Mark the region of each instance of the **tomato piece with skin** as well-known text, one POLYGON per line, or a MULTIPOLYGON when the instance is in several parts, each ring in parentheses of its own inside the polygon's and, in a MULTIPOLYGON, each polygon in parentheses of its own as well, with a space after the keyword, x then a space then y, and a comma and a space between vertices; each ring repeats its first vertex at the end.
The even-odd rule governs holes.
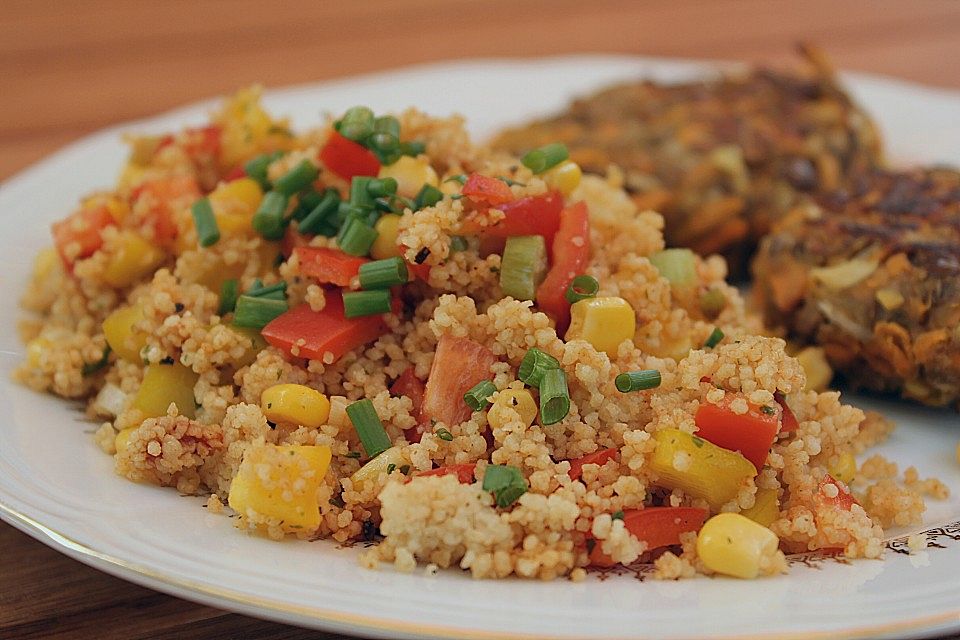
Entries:
POLYGON ((314 236, 310 234, 301 234, 295 229, 295 225, 291 224, 287 226, 280 246, 282 255, 286 258, 290 258, 296 248, 308 246, 310 241, 314 236))
MULTIPOLYGON (((693 507, 650 507, 642 509, 625 510, 623 519, 626 529, 639 540, 646 542, 648 551, 667 546, 680 545, 680 534, 699 531, 709 514, 707 510, 693 507)), ((590 552, 590 564, 596 566, 613 566, 613 560, 602 551, 601 545, 598 541, 590 552)))
POLYGON ((538 308, 555 318, 559 334, 565 331, 570 319, 570 304, 566 299, 566 292, 575 277, 584 273, 589 262, 590 252, 590 237, 589 214, 586 204, 580 201, 565 209, 560 215, 560 224, 552 243, 552 262, 548 273, 536 291, 536 303, 538 308))
POLYGON ((775 399, 781 408, 782 413, 780 433, 787 433, 795 431, 799 428, 799 422, 787 403, 785 394, 777 390, 774 394, 775 399))
POLYGON ((75 212, 68 217, 53 224, 51 228, 55 246, 65 267, 72 272, 73 267, 76 261, 89 257, 102 247, 103 241, 101 232, 108 227, 117 223, 105 205, 85 208, 75 212))
POLYGON ((695 420, 698 430, 695 435, 723 448, 733 451, 738 451, 759 470, 763 467, 770 449, 779 431, 782 410, 779 405, 761 407, 748 401, 742 393, 727 392, 721 404, 715 404, 704 401, 700 405, 695 415, 695 420), (743 414, 736 414, 729 405, 739 399, 747 402, 748 410, 743 414))
POLYGON ((618 449, 613 448, 598 451, 569 461, 571 466, 568 472, 569 477, 573 480, 578 480, 582 475, 583 467, 588 464, 594 464, 602 466, 608 461, 616 458, 618 454, 618 449))
POLYGON ((479 382, 493 378, 489 368, 499 359, 484 346, 467 338, 455 337, 445 333, 439 340, 430 373, 426 384, 422 408, 423 419, 438 421, 450 426, 461 423, 470 418, 473 412, 464 400, 464 395, 479 382))
POLYGON ((280 315, 264 327, 261 333, 268 343, 294 357, 322 360, 327 352, 331 353, 335 361, 348 352, 375 340, 390 330, 381 314, 348 319, 344 315, 342 296, 339 291, 327 291, 326 304, 322 311, 313 311, 308 304, 302 304, 280 315), (292 351, 295 345, 298 349, 296 355, 292 351), (298 344, 302 338, 304 344, 298 344))
POLYGON ((364 146, 343 136, 336 131, 332 131, 326 143, 320 152, 319 157, 324 166, 344 180, 349 181, 356 176, 376 176, 379 172, 381 166, 377 156, 364 146))
POLYGON ((494 207, 507 203, 515 199, 510 188, 504 181, 497 178, 486 176, 476 173, 471 173, 464 184, 461 191, 462 195, 479 204, 484 204, 494 207))
POLYGON ((358 275, 360 267, 370 261, 364 258, 351 256, 339 250, 330 248, 301 246, 294 249, 293 254, 298 258, 300 273, 313 278, 322 284, 331 284, 343 287, 349 286, 351 280, 358 275))
POLYGON ((411 415, 419 416, 422 407, 425 390, 425 385, 415 374, 415 368, 411 366, 406 369, 393 383, 389 389, 391 394, 397 396, 405 396, 411 399, 412 403, 411 415))
POLYGON ((460 483, 465 484, 472 484, 474 481, 474 476, 476 464, 473 462, 468 464, 459 464, 443 466, 429 471, 417 473, 417 477, 432 476, 438 476, 455 475, 460 483))

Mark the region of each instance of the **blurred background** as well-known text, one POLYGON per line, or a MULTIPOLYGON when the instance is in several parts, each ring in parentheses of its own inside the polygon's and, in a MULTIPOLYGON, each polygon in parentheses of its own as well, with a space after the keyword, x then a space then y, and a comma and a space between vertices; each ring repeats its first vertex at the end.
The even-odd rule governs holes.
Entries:
MULTIPOLYGON (((738 60, 776 65, 792 62, 798 39, 820 44, 841 69, 879 73, 936 86, 960 88, 960 3, 952 0, 806 0, 802 2, 771 2, 767 0, 673 0, 669 2, 622 0, 530 0, 520 3, 510 0, 293 0, 275 3, 258 0, 167 0, 163 2, 5 0, 0 15, 0 180, 80 137, 112 123, 147 116, 197 99, 222 94, 256 81, 269 87, 318 81, 430 61, 482 57, 525 57, 592 52, 738 60)), ((231 638, 332 638, 223 612, 154 593, 88 569, 0 523, 0 638, 231 638)))

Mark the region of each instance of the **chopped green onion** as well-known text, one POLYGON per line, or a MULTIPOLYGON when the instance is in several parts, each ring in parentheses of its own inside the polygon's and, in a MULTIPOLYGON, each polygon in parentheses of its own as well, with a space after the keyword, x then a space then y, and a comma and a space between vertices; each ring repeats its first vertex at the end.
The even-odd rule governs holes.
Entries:
POLYGON ((273 153, 259 155, 247 162, 244 166, 244 170, 247 175, 257 181, 264 189, 268 189, 270 185, 268 178, 268 171, 269 165, 283 155, 283 151, 278 151, 273 153))
POLYGON ((200 198, 193 203, 191 210, 200 246, 205 247, 211 246, 219 241, 220 237, 220 233, 213 210, 208 198, 200 198))
POLYGON ((374 114, 368 107, 362 106, 356 106, 347 110, 342 118, 337 124, 337 130, 343 136, 351 140, 359 142, 363 140, 373 132, 374 128, 374 114))
POLYGON ((652 369, 650 370, 643 370, 621 373, 615 379, 616 388, 623 393, 652 389, 660 386, 661 382, 661 374, 658 370, 652 369))
POLYGON ((534 300, 537 287, 541 282, 546 274, 547 268, 547 257, 546 244, 543 236, 515 236, 507 238, 501 262, 500 283, 504 295, 513 297, 518 300, 534 300))
POLYGON ((378 289, 386 289, 393 286, 406 283, 408 279, 408 272, 406 264, 399 256, 366 263, 360 266, 359 271, 360 288, 367 290, 378 289))
POLYGON ((371 178, 366 186, 369 194, 374 197, 385 197, 395 195, 399 184, 395 178, 388 177, 383 179, 375 178, 371 178))
POLYGON ((285 225, 284 217, 288 201, 287 196, 277 191, 272 191, 265 194, 257 211, 254 215, 252 222, 253 228, 266 239, 277 240, 283 237, 285 225))
POLYGON ((347 406, 346 412, 354 427, 368 457, 373 458, 391 447, 392 443, 383 426, 370 399, 363 399, 347 406))
POLYGON ((389 134, 398 139, 400 135, 400 122, 396 117, 388 115, 386 116, 376 117, 374 124, 374 132, 389 134))
POLYGON ((509 465, 488 465, 485 470, 482 487, 485 491, 492 492, 497 506, 504 508, 508 507, 518 500, 527 490, 528 486, 519 468, 509 465))
POLYGON ((678 248, 671 248, 662 250, 649 256, 650 262, 657 268, 661 275, 669 281, 674 288, 686 289, 696 284, 697 280, 695 255, 690 249, 678 248))
POLYGON ((229 279, 222 282, 220 289, 220 301, 218 311, 218 315, 222 316, 234 310, 239 293, 239 284, 237 279, 229 279))
POLYGON ((703 346, 706 348, 712 348, 718 345, 725 335, 723 331, 717 326, 711 333, 705 342, 703 346))
POLYGON ((325 191, 320 201, 298 224, 298 230, 302 233, 319 233, 330 217, 335 214, 340 203, 340 198, 337 190, 332 188, 325 191))
POLYGON ((535 347, 528 350, 520 364, 518 372, 518 378, 526 384, 535 387, 540 387, 543 377, 546 371, 552 369, 559 369, 560 365, 559 360, 535 347))
POLYGON ((267 298, 271 299, 284 300, 287 284, 284 280, 272 285, 265 286, 258 280, 251 289, 247 291, 245 295, 261 298, 267 298))
POLYGON ((468 177, 464 174, 457 174, 447 178, 443 181, 444 183, 449 182, 457 182, 461 185, 465 185, 468 177))
POLYGON ((455 438, 450 431, 445 428, 439 428, 435 433, 439 439, 449 442, 455 438))
POLYGON ((344 225, 338 238, 338 245, 345 253, 355 256, 364 256, 368 254, 373 243, 379 234, 371 225, 367 224, 359 219, 350 217, 344 225))
POLYGON ((561 163, 569 158, 569 153, 566 145, 559 143, 552 143, 528 152, 522 159, 522 164, 528 168, 536 174, 540 174, 561 163))
POLYGON ((599 284, 597 280, 591 276, 587 275, 581 275, 574 278, 565 293, 565 298, 571 305, 579 301, 595 297, 599 290, 599 284))
POLYGON ((325 193, 319 193, 311 188, 299 195, 297 205, 292 217, 298 221, 303 219, 321 203, 324 197, 325 193))
POLYGON ((370 191, 369 184, 376 179, 368 176, 356 176, 351 180, 349 203, 353 206, 371 210, 374 206, 374 198, 370 191))
POLYGON ((455 235, 451 237, 450 244, 450 252, 461 252, 467 250, 468 246, 467 240, 462 236, 455 235))
POLYGON ((443 194, 438 188, 425 183, 416 196, 414 201, 416 210, 418 210, 435 205, 443 199, 443 194))
POLYGON ((245 327, 261 329, 274 319, 289 310, 287 301, 241 294, 237 300, 235 308, 234 325, 241 327, 245 327))
POLYGON ((405 142, 402 142, 400 146, 401 154, 409 156, 417 156, 424 153, 426 150, 426 144, 421 141, 409 141, 405 142))
POLYGON ((93 374, 107 366, 109 361, 109 356, 111 352, 111 348, 108 344, 103 351, 100 359, 94 362, 88 363, 85 362, 82 366, 81 371, 82 376, 85 377, 89 376, 93 374))
POLYGON ((714 288, 702 294, 699 299, 700 310, 707 318, 712 319, 716 318, 727 305, 726 297, 722 291, 714 288))
POLYGON ((569 413, 570 401, 565 372, 561 369, 548 369, 543 375, 540 386, 540 412, 542 424, 549 425, 559 422, 569 413))
POLYGON ((274 190, 288 196, 295 194, 310 185, 319 176, 319 168, 309 160, 304 159, 292 169, 278 179, 274 185, 274 190))
POLYGON ((474 411, 480 411, 490 404, 489 397, 496 392, 496 387, 490 380, 485 380, 478 383, 467 392, 464 396, 465 403, 474 411))
POLYGON ((391 312, 391 295, 389 289, 378 289, 380 290, 349 292, 343 294, 344 314, 346 318, 352 318, 387 313, 391 312))

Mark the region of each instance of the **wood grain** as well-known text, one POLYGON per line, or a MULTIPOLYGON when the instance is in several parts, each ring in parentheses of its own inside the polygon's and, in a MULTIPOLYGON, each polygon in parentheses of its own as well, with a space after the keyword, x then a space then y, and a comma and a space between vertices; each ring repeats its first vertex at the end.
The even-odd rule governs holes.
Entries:
MULTIPOLYGON (((475 57, 526 57, 580 52, 625 53, 785 63, 793 57, 793 43, 801 39, 822 44, 841 68, 882 73, 939 86, 960 87, 960 3, 947 0, 884 0, 773 2, 766 0, 674 0, 667 2, 616 0, 486 0, 382 0, 352 1, 168 0, 164 2, 5 0, 0 18, 0 176, 4 178, 72 140, 111 123, 145 116, 200 98, 221 94, 253 81, 272 86, 313 81, 427 61, 475 57)), ((334 637, 268 623, 171 598, 99 573, 59 554, 6 525, 0 524, 0 638, 301 638, 334 637)))

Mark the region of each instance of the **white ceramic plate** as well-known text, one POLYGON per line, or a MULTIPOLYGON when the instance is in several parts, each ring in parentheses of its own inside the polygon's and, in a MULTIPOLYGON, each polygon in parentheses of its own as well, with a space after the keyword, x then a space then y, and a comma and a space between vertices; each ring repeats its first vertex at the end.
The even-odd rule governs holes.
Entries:
MULTIPOLYGON (((80 195, 112 184, 126 153, 118 135, 125 130, 157 132, 202 122, 212 101, 141 122, 124 124, 83 139, 6 182, 0 190, 0 277, 8 303, 0 312, 0 404, 7 413, 0 426, 0 517, 72 557, 108 572, 175 595, 253 615, 316 628, 384 637, 570 638, 890 636, 919 635, 960 629, 960 498, 931 503, 923 529, 931 529, 929 550, 912 556, 890 551, 884 560, 846 564, 816 557, 795 559, 789 575, 750 582, 707 578, 676 582, 641 581, 632 575, 593 577, 584 582, 474 581, 457 570, 430 577, 360 569, 355 550, 339 550, 328 542, 273 542, 234 531, 228 518, 205 513, 199 499, 180 497, 172 490, 132 484, 112 474, 112 460, 97 449, 89 435, 92 428, 70 404, 33 393, 10 382, 10 371, 24 354, 15 332, 18 311, 12 302, 25 287, 34 251, 49 243, 48 224, 69 212, 80 195)), ((563 106, 569 98, 615 80, 645 76, 677 81, 710 72, 711 67, 696 63, 619 57, 579 57, 533 61, 478 61, 427 66, 337 82, 269 92, 266 102, 275 113, 291 115, 297 128, 316 125, 322 110, 337 112, 360 102, 381 111, 415 105, 437 114, 464 113, 477 136, 563 106)), ((960 93, 933 90, 886 79, 850 76, 851 88, 881 123, 892 158, 960 163, 960 93)), ((960 467, 953 458, 960 428, 957 414, 888 403, 879 406, 901 424, 890 442, 879 449, 905 466, 915 463, 924 475, 937 475, 960 493, 960 467)))

